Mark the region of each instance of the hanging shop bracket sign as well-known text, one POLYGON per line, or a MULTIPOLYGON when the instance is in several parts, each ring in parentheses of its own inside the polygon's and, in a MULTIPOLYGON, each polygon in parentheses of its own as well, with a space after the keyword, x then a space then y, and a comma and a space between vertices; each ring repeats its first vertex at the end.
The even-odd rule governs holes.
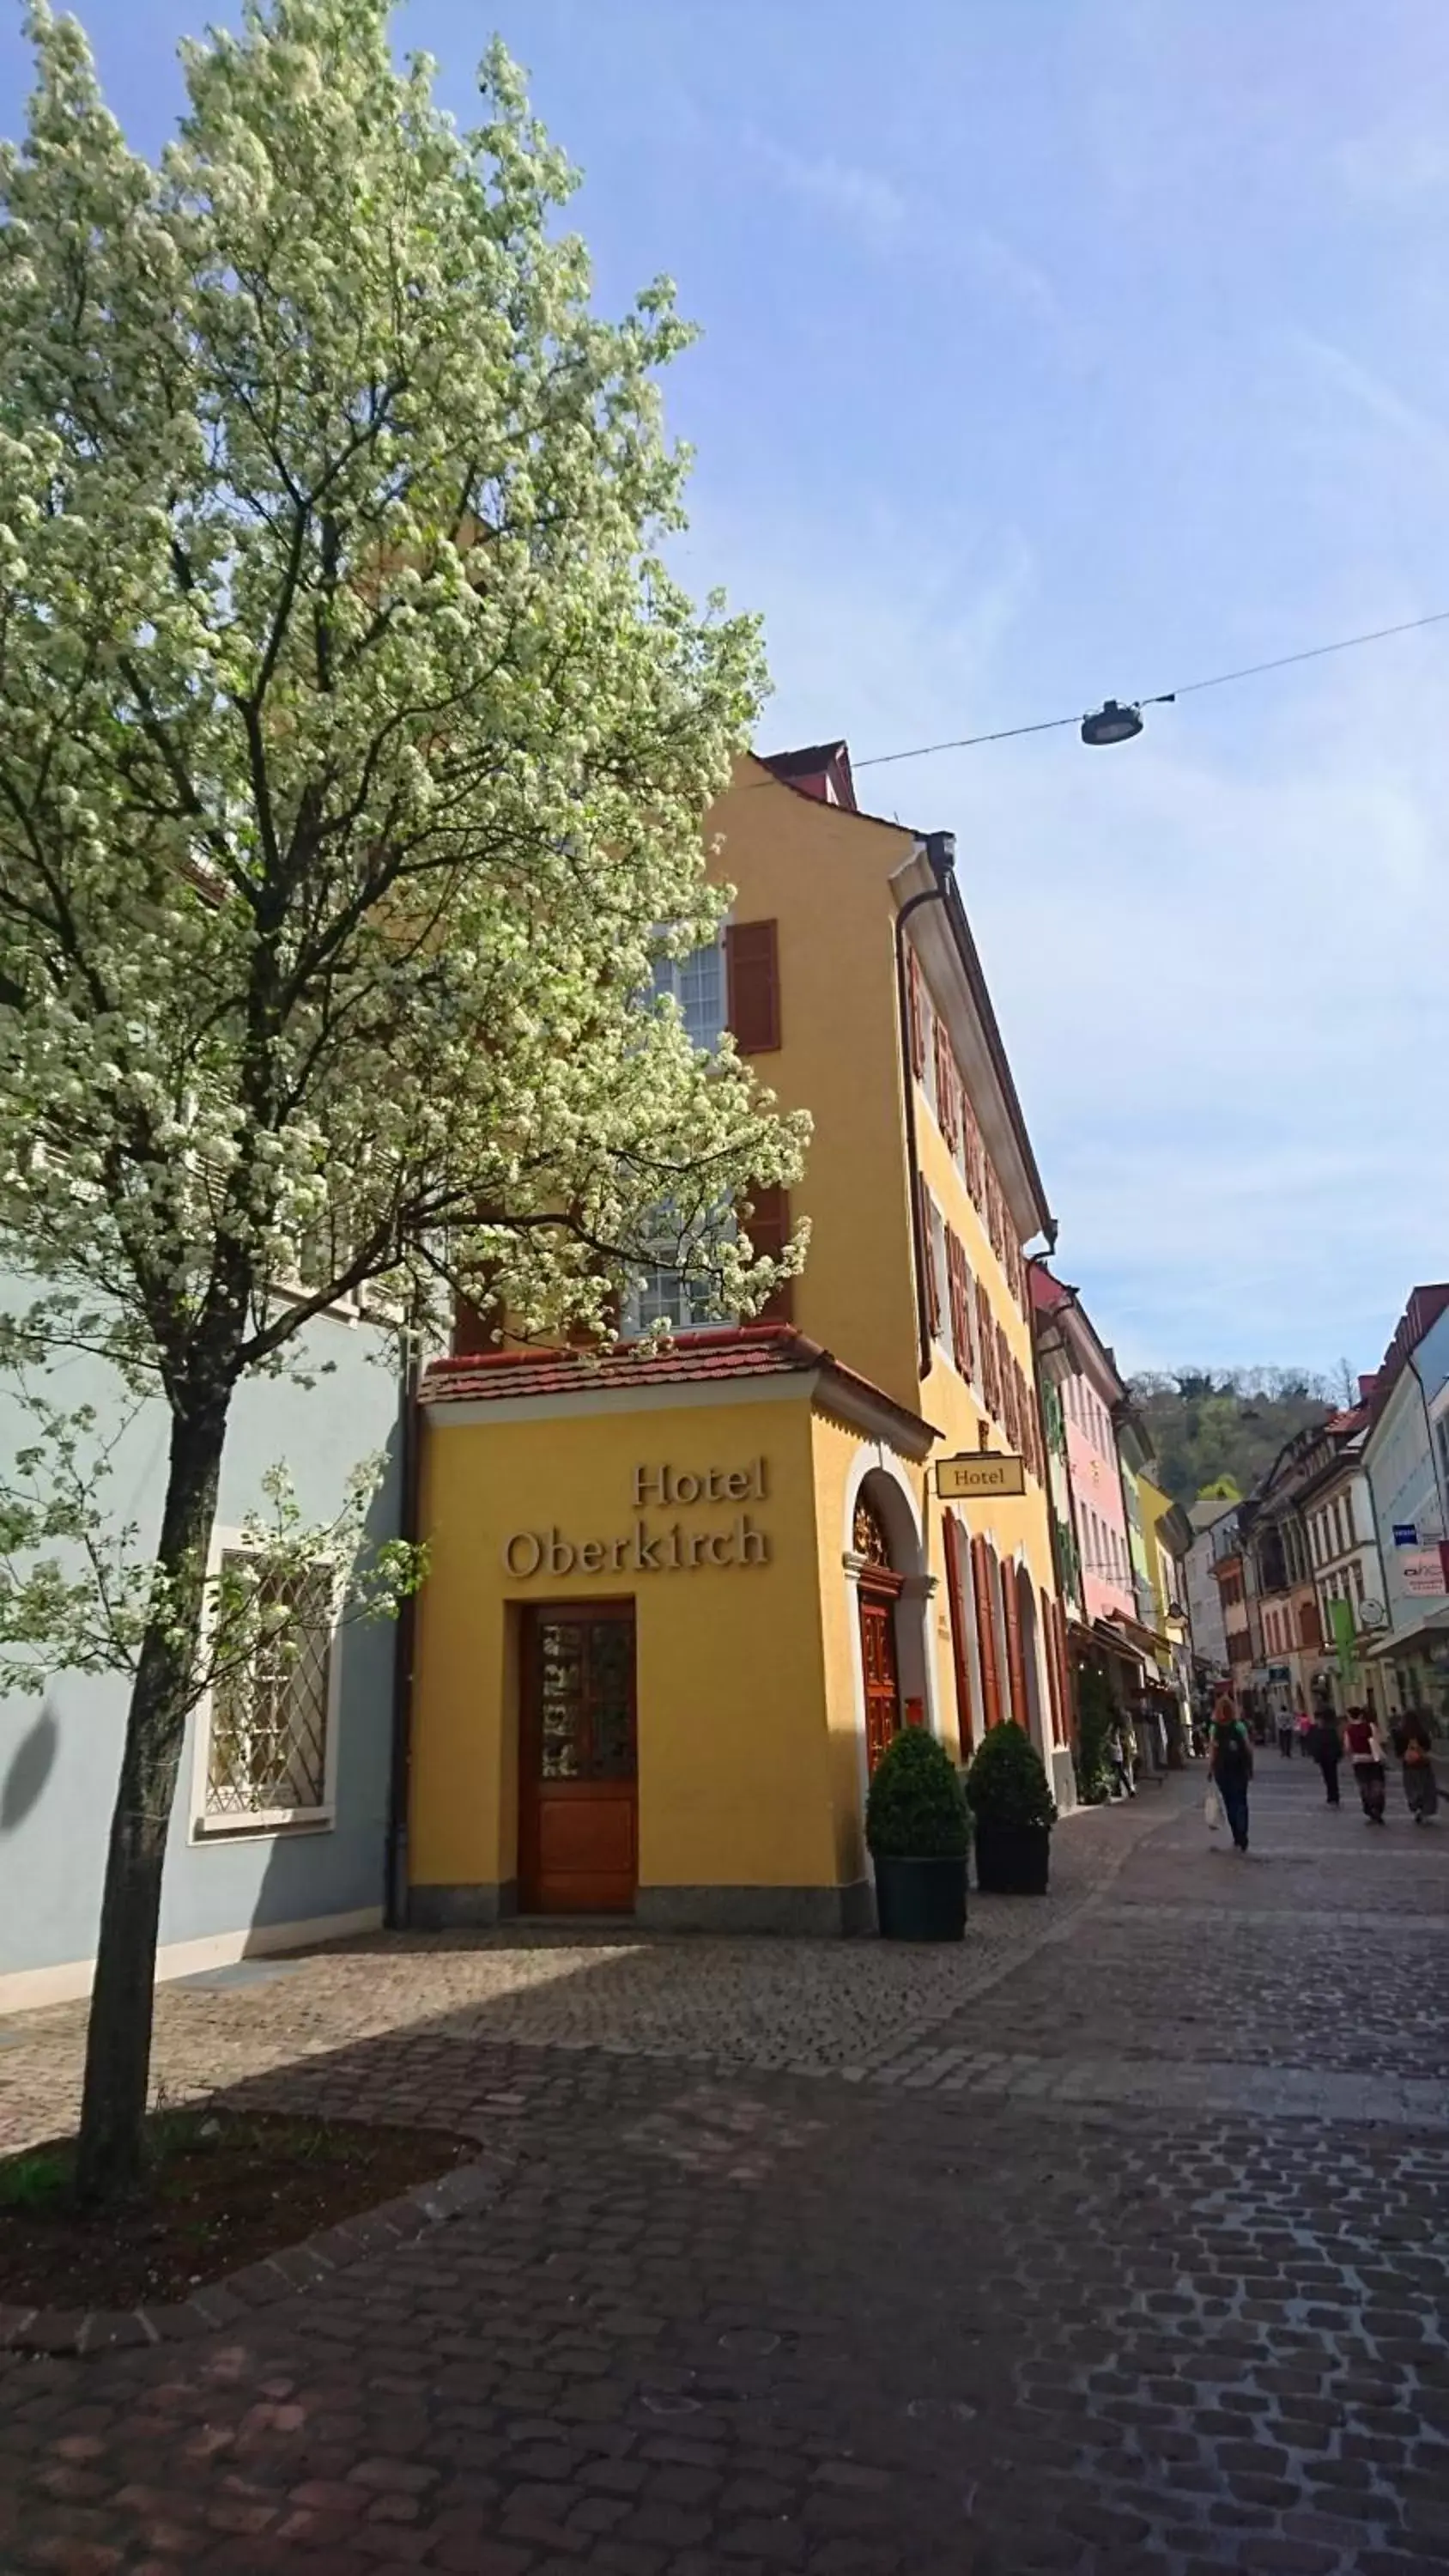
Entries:
POLYGON ((936 1462, 936 1493, 940 1500, 959 1500, 984 1497, 1023 1495, 1025 1490, 1024 1461, 1019 1454, 974 1452, 941 1459, 936 1462))

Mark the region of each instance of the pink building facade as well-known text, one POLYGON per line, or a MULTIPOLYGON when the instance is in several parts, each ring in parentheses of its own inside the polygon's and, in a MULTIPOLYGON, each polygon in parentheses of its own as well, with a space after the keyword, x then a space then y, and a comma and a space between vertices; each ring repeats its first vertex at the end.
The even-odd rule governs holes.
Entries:
POLYGON ((1082 1370, 1067 1380, 1061 1391, 1066 1426, 1069 1469, 1087 1623, 1114 1617, 1136 1618, 1127 1523, 1111 1408, 1122 1392, 1104 1372, 1082 1370))
POLYGON ((1034 1298, 1039 1311, 1049 1315, 1058 1357, 1053 1369, 1065 1430, 1073 1535, 1080 1573, 1082 1611, 1088 1628, 1103 1620, 1137 1617, 1126 1510, 1113 1414, 1128 1394, 1111 1352, 1099 1339, 1075 1291, 1040 1269, 1034 1298))

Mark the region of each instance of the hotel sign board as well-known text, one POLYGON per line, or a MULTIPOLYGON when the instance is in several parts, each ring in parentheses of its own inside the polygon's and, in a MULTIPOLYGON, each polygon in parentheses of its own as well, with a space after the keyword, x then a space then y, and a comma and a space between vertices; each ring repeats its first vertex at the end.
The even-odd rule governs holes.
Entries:
POLYGON ((1025 1488, 1023 1458, 1018 1454, 974 1452, 941 1459, 936 1462, 936 1493, 940 1500, 961 1500, 975 1498, 1023 1495, 1025 1488))

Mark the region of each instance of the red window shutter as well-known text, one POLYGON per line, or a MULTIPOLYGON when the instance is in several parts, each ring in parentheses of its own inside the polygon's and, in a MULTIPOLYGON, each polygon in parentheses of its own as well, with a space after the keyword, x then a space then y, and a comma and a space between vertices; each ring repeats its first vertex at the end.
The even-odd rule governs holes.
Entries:
POLYGON ((976 1738, 976 1721, 972 1695, 969 1638, 964 1587, 963 1549, 960 1526, 953 1512, 946 1511, 944 1525, 949 1611, 955 1678, 959 1742, 963 1757, 973 1750, 976 1738))
POLYGON ((957 1090, 954 1056, 947 1031, 938 1018, 934 1028, 934 1052, 938 1125, 945 1141, 954 1153, 958 1137, 957 1090))
POLYGON ((741 1055, 775 1051, 781 1046, 781 1027, 777 924, 774 920, 732 924, 725 931, 729 1024, 741 1055))
POLYGON ((1015 1453, 1022 1454, 1022 1429, 1019 1411, 1017 1386, 1018 1374, 1014 1360, 1006 1344, 1003 1332, 1001 1355, 1003 1386, 1002 1416, 1009 1449, 1015 1453))
POLYGON ((969 1193, 979 1213, 983 1205, 985 1164, 983 1143, 974 1107, 962 1088, 962 1115, 965 1144, 966 1175, 969 1193))
POLYGON ((1018 1725, 1029 1733, 1029 1711, 1015 1565, 1003 1560, 999 1568, 1006 1639, 1011 1708, 1010 1713, 1018 1725))
POLYGON ((958 1239, 957 1247, 963 1334, 961 1349, 958 1354, 958 1365, 963 1378, 974 1384, 978 1378, 975 1314, 975 1285, 964 1247, 958 1239))
POLYGON ((996 1356, 997 1418, 1007 1427, 1010 1380, 1011 1358, 1003 1327, 998 1324, 994 1329, 996 1356))
POLYGON ((938 1333, 941 1319, 940 1284, 937 1272, 932 1221, 932 1204, 929 1192, 923 1179, 918 1178, 918 1193, 920 1209, 921 1256, 929 1333, 933 1337, 938 1333))
POLYGON ((485 1353, 494 1347, 491 1338, 493 1320, 492 1313, 485 1315, 474 1302, 460 1294, 455 1299, 451 1349, 454 1357, 485 1353))
POLYGON ((977 1323, 977 1336, 982 1398, 989 1413, 995 1416, 998 1410, 996 1386, 996 1351, 993 1320, 988 1296, 984 1283, 978 1279, 975 1292, 977 1323))
POLYGON ((981 1664, 985 1727, 989 1729, 1001 1722, 1003 1714, 993 1592, 996 1588, 992 1578, 993 1561, 986 1538, 978 1533, 970 1541, 978 1643, 981 1664))
POLYGON ((1039 1624, 1047 1672, 1053 1745, 1063 1745, 1066 1740, 1064 1727, 1052 1601, 1043 1586, 1039 1591, 1039 1624))
MULTIPOLYGON (((779 1185, 755 1186, 745 1227, 756 1254, 777 1259, 789 1241, 792 1228, 789 1193, 779 1185)), ((793 1323, 793 1280, 786 1280, 776 1288, 760 1312, 759 1321, 793 1323)))
POLYGON ((961 1286, 958 1239, 948 1225, 945 1235, 948 1299, 951 1331, 952 1348, 959 1370, 961 1366, 962 1337, 961 1286))
POLYGON ((910 1054, 913 1073, 918 1080, 924 1080, 926 1064, 926 1025, 929 1006, 919 965, 914 949, 907 949, 907 992, 910 1054))

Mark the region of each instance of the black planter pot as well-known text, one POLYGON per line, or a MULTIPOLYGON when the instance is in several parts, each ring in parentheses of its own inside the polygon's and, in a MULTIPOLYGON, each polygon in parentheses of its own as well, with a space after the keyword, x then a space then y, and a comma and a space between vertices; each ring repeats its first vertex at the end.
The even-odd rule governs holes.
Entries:
POLYGON ((977 1815, 974 1838, 978 1890, 998 1894, 1045 1894, 1048 1888, 1051 1828, 1046 1825, 1020 1825, 993 1821, 977 1815))
POLYGON ((904 1858, 879 1856, 873 1858, 878 1927, 883 1938, 920 1941, 955 1941, 963 1938, 966 1917, 967 1867, 965 1857, 904 1858))

